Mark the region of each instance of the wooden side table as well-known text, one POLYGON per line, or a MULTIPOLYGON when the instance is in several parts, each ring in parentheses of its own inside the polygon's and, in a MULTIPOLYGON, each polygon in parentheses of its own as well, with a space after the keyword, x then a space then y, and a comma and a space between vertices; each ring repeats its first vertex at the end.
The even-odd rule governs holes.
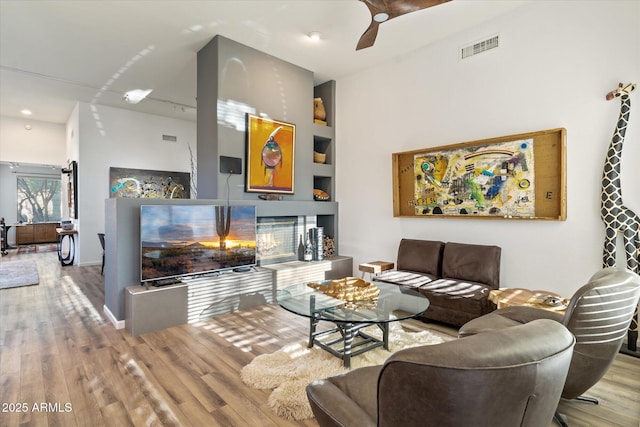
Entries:
POLYGON ((362 273, 362 278, 364 278, 365 273, 369 273, 371 277, 371 275, 376 275, 384 271, 390 270, 394 268, 395 264, 393 262, 379 261, 375 261, 371 262, 365 263, 360 264, 358 268, 362 273))
POLYGON ((503 307, 523 305, 552 311, 562 313, 566 310, 569 300, 555 293, 542 290, 531 290, 520 288, 504 288, 497 290, 491 290, 488 299, 496 304, 498 309, 503 307), (558 302, 555 304, 552 302, 558 302))

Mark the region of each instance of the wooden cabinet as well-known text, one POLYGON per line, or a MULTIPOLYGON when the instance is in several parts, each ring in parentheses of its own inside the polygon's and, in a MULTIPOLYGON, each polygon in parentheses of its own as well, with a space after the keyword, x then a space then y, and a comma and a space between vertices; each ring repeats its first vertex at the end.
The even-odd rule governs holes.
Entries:
POLYGON ((16 241, 16 245, 26 244, 33 242, 34 238, 34 227, 31 225, 17 225, 15 228, 16 241))
POLYGON ((42 224, 35 224, 34 229, 34 239, 35 243, 40 243, 57 242, 57 234, 56 229, 60 225, 57 223, 46 223, 42 224))
POLYGON ((50 223, 41 223, 17 225, 15 226, 16 234, 16 245, 40 243, 53 243, 57 241, 57 237, 56 228, 60 226, 58 222, 52 222, 50 223))

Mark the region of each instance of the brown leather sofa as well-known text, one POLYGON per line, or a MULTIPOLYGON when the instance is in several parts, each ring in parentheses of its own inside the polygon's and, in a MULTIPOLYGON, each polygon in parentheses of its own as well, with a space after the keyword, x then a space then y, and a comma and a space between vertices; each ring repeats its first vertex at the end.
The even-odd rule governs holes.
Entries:
POLYGON ((491 312, 496 309, 496 305, 488 300, 490 290, 499 288, 501 248, 497 246, 490 246, 436 241, 409 239, 402 239, 399 245, 396 270, 387 271, 373 278, 373 280, 414 288, 428 298, 430 302, 428 310, 422 317, 426 320, 434 320, 460 326, 475 318, 491 312))
POLYGON ((313 382, 305 388, 313 413, 321 427, 415 426, 536 427, 548 427, 551 423, 568 372, 575 340, 572 334, 558 322, 542 319, 527 324, 480 334, 440 344, 423 346, 402 350, 394 354, 381 366, 360 368, 344 374, 313 382))

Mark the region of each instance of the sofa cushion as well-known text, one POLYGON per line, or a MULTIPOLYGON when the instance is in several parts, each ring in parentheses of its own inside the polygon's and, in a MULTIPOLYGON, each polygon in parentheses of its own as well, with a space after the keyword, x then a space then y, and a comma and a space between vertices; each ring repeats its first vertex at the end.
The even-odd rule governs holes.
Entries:
POLYGON ((439 279, 433 281, 418 288, 418 291, 429 299, 430 303, 430 307, 435 306, 442 308, 452 309, 468 313, 473 314, 477 317, 495 310, 495 305, 488 300, 488 296, 491 288, 485 284, 469 281, 453 279, 439 279))
POLYGON ((422 273, 416 273, 412 272, 391 270, 392 271, 386 271, 373 277, 373 281, 376 281, 399 285, 411 288, 416 288, 428 283, 435 279, 436 277, 422 273))
POLYGON ((501 248, 497 246, 492 246, 465 244, 448 242, 444 247, 441 278, 454 278, 460 281, 469 281, 486 284, 493 289, 499 289, 500 273, 500 264, 501 248))
POLYGON ((444 243, 440 241, 419 240, 411 239, 402 239, 399 246, 397 261, 397 270, 425 273, 437 277, 441 277, 440 264, 444 243))

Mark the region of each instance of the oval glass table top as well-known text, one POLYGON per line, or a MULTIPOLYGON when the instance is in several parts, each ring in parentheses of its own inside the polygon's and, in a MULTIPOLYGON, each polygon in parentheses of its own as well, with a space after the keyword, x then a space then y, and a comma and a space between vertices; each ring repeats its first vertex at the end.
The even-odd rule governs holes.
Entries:
MULTIPOLYGON (((371 299, 348 301, 331 297, 319 290, 310 287, 306 284, 300 284, 287 287, 277 292, 277 301, 280 306, 289 311, 301 316, 319 318, 335 322, 361 323, 384 323, 411 318, 423 314, 430 304, 427 298, 414 290, 395 285, 378 282, 374 284, 381 290, 376 299, 371 299)), ((332 281, 324 281, 317 284, 328 286, 332 281)))

